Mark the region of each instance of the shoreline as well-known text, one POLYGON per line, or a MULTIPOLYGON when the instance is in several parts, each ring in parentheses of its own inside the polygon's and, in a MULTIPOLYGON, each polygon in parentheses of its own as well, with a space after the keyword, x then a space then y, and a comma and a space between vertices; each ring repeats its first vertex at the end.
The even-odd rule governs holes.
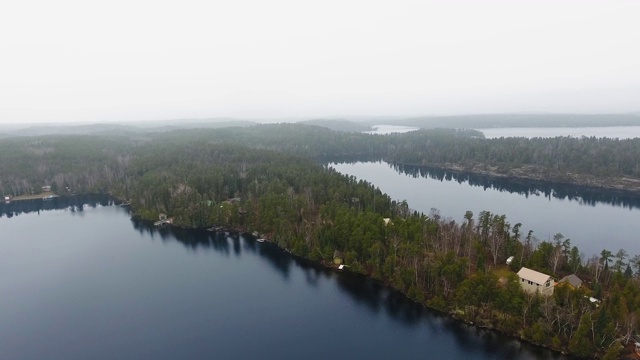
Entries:
POLYGON ((396 164, 402 166, 411 166, 437 169, 445 171, 450 171, 459 174, 463 174, 481 176, 485 176, 490 178, 519 181, 526 181, 541 184, 571 186, 579 187, 587 191, 608 191, 620 194, 632 196, 640 196, 640 179, 626 177, 610 178, 601 178, 591 175, 567 173, 563 174, 549 173, 545 175, 540 173, 543 170, 532 167, 526 167, 511 169, 506 173, 497 171, 497 167, 493 167, 481 164, 475 165, 471 168, 455 164, 420 164, 391 161, 390 164, 396 164), (523 175, 526 173, 534 175, 523 175))
POLYGON ((29 195, 21 195, 14 197, 10 197, 9 200, 4 200, 11 202, 15 201, 36 200, 40 199, 43 200, 46 198, 57 198, 62 196, 52 192, 48 192, 46 193, 35 194, 29 195))
MULTIPOLYGON (((410 301, 421 306, 425 309, 436 312, 453 320, 485 331, 489 331, 550 351, 557 354, 571 358, 575 358, 572 354, 530 341, 517 334, 506 332, 495 327, 493 323, 483 324, 479 322, 475 323, 471 321, 459 317, 455 311, 443 311, 434 307, 429 306, 426 302, 417 301, 401 290, 394 287, 388 282, 368 274, 347 269, 340 269, 331 262, 321 261, 315 261, 303 256, 293 253, 290 249, 284 248, 276 242, 271 240, 270 236, 265 236, 266 242, 286 253, 294 259, 308 263, 336 273, 349 272, 376 282, 385 287, 400 294, 410 301)), ((257 243, 265 243, 257 240, 262 234, 257 237, 247 229, 240 229, 236 228, 222 227, 217 230, 211 230, 205 227, 192 228, 173 224, 165 224, 161 226, 155 226, 152 220, 143 219, 138 216, 132 211, 132 219, 145 223, 151 228, 157 229, 166 228, 175 228, 188 231, 209 232, 220 234, 228 233, 253 239, 257 243)))

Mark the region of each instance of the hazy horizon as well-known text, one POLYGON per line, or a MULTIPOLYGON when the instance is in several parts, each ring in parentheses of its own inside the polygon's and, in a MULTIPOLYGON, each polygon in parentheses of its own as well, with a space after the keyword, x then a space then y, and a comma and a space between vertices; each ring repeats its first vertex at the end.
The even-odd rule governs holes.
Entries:
POLYGON ((115 1, 104 7, 76 0, 56 2, 8 3, 0 30, 9 36, 0 37, 5 56, 0 64, 0 124, 92 123, 158 121, 228 118, 258 122, 326 118, 396 118, 518 113, 611 114, 639 113, 640 90, 640 24, 635 17, 640 11, 640 2, 619 0, 605 2, 564 0, 552 1, 515 0, 511 1, 332 1, 305 3, 287 0, 264 2, 249 0, 226 3, 187 1, 162 4, 145 0, 115 1))

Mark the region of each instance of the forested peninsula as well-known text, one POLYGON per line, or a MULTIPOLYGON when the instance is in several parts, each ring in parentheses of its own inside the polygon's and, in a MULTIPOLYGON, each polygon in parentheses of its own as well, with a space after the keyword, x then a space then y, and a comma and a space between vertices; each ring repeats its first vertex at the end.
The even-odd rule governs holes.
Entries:
POLYGON ((259 234, 294 254, 332 267, 337 256, 350 270, 368 275, 399 290, 416 301, 479 326, 492 328, 540 345, 582 357, 616 358, 632 355, 640 326, 640 256, 622 250, 615 252, 607 250, 583 259, 578 248, 559 234, 552 240, 536 244, 523 224, 510 224, 503 214, 466 212, 461 223, 440 218, 437 213, 423 214, 411 210, 407 201, 395 201, 370 183, 340 174, 323 164, 330 160, 382 160, 403 164, 422 164, 491 174, 640 191, 640 170, 640 141, 586 138, 520 139, 484 139, 481 133, 471 130, 423 130, 405 134, 375 135, 335 131, 315 126, 292 124, 274 124, 216 129, 194 129, 153 132, 116 132, 100 136, 64 135, 8 138, 0 140, 0 191, 12 198, 39 192, 46 184, 58 196, 78 193, 107 192, 129 203, 136 217, 153 222, 165 213, 175 225, 190 228, 221 227, 259 234), (557 286, 552 296, 524 293, 515 274, 522 265, 558 278, 574 273, 586 282, 583 287, 557 286), (504 265, 509 256, 514 257, 509 266, 504 265))

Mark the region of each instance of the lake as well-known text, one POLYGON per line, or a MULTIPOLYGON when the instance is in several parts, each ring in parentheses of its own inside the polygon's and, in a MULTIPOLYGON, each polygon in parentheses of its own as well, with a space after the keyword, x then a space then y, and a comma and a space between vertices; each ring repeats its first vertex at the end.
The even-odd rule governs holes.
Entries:
POLYGON ((410 208, 428 214, 436 208, 443 218, 451 218, 461 223, 466 210, 472 211, 476 220, 481 210, 505 215, 511 224, 522 223, 522 232, 525 236, 528 230, 533 230, 536 237, 541 240, 553 239, 554 234, 561 233, 582 251, 588 258, 606 248, 615 253, 623 247, 631 256, 640 253, 638 238, 640 231, 640 196, 594 189, 582 189, 565 185, 498 179, 470 174, 461 174, 430 168, 407 166, 395 166, 382 162, 357 162, 329 164, 338 171, 372 183, 394 199, 407 201, 410 208))
POLYGON ((259 243, 249 237, 173 228, 158 229, 131 219, 127 209, 116 206, 105 196, 81 196, 46 201, 26 201, 0 205, 0 348, 5 359, 324 359, 336 357, 352 359, 562 359, 566 358, 495 333, 468 326, 413 303, 403 296, 361 276, 345 272, 338 273, 295 258, 269 243, 259 243))

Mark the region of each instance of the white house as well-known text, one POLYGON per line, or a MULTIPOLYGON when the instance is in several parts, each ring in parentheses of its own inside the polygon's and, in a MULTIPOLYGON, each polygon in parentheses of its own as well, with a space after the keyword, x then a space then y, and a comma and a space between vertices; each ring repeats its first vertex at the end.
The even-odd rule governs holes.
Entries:
POLYGON ((543 295, 549 296, 553 294, 555 282, 551 277, 552 276, 524 267, 523 266, 517 274, 521 280, 520 284, 523 290, 529 292, 534 293, 538 291, 543 295))

